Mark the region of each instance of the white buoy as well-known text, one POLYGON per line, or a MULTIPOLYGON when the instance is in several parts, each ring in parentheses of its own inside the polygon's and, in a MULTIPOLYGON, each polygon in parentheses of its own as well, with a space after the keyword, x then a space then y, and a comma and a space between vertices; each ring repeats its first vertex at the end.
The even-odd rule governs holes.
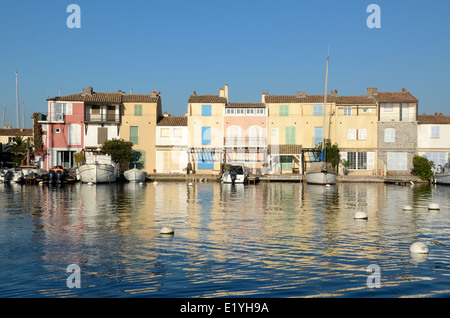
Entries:
POLYGON ((91 182, 86 183, 89 185, 93 185, 93 183, 91 182))
POLYGON ((143 185, 143 182, 140 182, 139 185, 143 185))
POLYGON ((414 242, 410 247, 410 251, 411 253, 422 254, 427 254, 428 252, 428 248, 426 244, 422 242, 414 242))
POLYGON ((430 203, 428 207, 429 210, 439 210, 440 208, 438 204, 434 203, 430 203))
POLYGON ((329 187, 330 187, 330 184, 327 184, 324 186, 329 187))
POLYGON ((194 183, 190 182, 189 181, 188 186, 193 186, 193 184, 194 183))
POLYGON ((155 181, 154 180, 153 185, 157 185, 158 183, 159 182, 155 181))
POLYGON ((160 234, 167 234, 171 235, 175 233, 174 232, 173 228, 172 228, 168 226, 165 226, 161 229, 160 234))
POLYGON ((409 205, 405 205, 403 208, 404 211, 411 211, 412 209, 413 208, 409 205))
POLYGON ((354 218, 357 219, 368 219, 368 217, 367 213, 366 213, 362 211, 359 211, 355 213, 354 218))

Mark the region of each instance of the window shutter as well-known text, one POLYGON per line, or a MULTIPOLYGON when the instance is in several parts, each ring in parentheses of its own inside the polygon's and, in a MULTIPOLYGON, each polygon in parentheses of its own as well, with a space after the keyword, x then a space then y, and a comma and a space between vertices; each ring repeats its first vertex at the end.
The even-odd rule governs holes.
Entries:
POLYGON ((358 140, 367 140, 367 129, 363 128, 364 129, 358 129, 358 140))
POLYGON ((348 129, 348 140, 356 140, 356 129, 348 129))
POLYGON ((367 169, 369 170, 373 170, 374 168, 374 163, 375 159, 374 152, 367 152, 367 169))

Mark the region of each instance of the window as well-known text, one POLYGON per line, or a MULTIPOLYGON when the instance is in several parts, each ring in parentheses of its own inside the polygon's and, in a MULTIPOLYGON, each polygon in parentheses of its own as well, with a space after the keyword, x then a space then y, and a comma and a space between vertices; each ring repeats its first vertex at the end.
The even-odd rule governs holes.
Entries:
POLYGON ((180 156, 179 151, 163 151, 163 169, 171 171, 172 170, 178 170, 180 165, 180 163, 176 160, 180 158, 180 156))
POLYGON ((289 105, 280 105, 279 108, 279 116, 284 117, 290 116, 289 115, 289 105))
POLYGON ((173 137, 179 138, 183 137, 183 129, 181 128, 174 128, 173 133, 173 137))
POLYGON ((134 107, 134 116, 142 116, 142 105, 138 104, 135 104, 134 107))
POLYGON ((446 157, 446 153, 444 152, 426 152, 425 156, 426 156, 428 160, 430 160, 434 162, 434 167, 435 169, 439 168, 439 164, 442 168, 447 162, 446 157))
POLYGON ((387 170, 407 170, 407 153, 405 152, 388 152, 387 155, 387 170))
POLYGON ((385 128, 385 132, 384 130, 385 135, 384 138, 384 142, 395 142, 395 129, 393 128, 385 128))
POLYGON ((341 156, 343 159, 347 159, 349 163, 349 169, 356 170, 373 170, 374 168, 374 152, 349 152, 347 153, 343 152, 342 151, 341 156))
POLYGON ((355 129, 348 129, 348 140, 356 140, 357 130, 355 129))
POLYGON ((227 108, 226 110, 226 114, 229 115, 231 115, 235 113, 235 109, 231 108, 227 108))
POLYGON ((356 169, 357 165, 356 162, 357 158, 356 156, 356 152, 348 152, 347 154, 347 158, 349 165, 348 169, 356 169))
POLYGON ((241 115, 245 113, 245 109, 239 108, 237 109, 236 110, 236 114, 237 114, 241 115))
POLYGON ((314 127, 314 145, 317 145, 321 143, 322 142, 323 128, 321 127, 314 127))
POLYGON ((352 106, 344 106, 344 116, 351 116, 352 114, 352 106))
POLYGON ((100 115, 100 106, 98 105, 92 105, 91 108, 91 114, 96 115, 100 115))
POLYGON ((407 103, 403 103, 402 106, 402 116, 401 120, 404 121, 408 121, 409 115, 408 117, 409 113, 409 104, 407 103))
POLYGON ((295 144, 295 127, 293 126, 290 126, 286 127, 286 144, 295 144))
POLYGON ((135 126, 130 126, 130 142, 132 142, 134 144, 139 144, 139 127, 135 126))
POLYGON ((357 132, 357 139, 360 140, 367 140, 367 129, 363 128, 362 129, 358 129, 357 132))
POLYGON ((314 105, 313 108, 313 116, 323 116, 323 105, 314 105))
POLYGON ((265 109, 263 108, 257 108, 256 110, 256 114, 260 115, 264 115, 265 113, 265 109))
POLYGON ((252 108, 248 108, 247 111, 248 116, 249 115, 253 115, 254 113, 254 109, 252 108))
POLYGON ((98 127, 97 132, 97 143, 100 144, 104 144, 108 139, 108 128, 98 127))
POLYGON ((202 127, 202 145, 211 145, 211 128, 209 127, 202 127))
POLYGON ((160 131, 160 137, 170 137, 170 129, 168 128, 161 128, 160 131))
POLYGON ((75 153, 75 151, 57 151, 57 165, 60 165, 64 167, 65 168, 70 168, 75 167, 75 160, 73 160, 73 156, 75 153))
POLYGON ((357 164, 358 170, 363 170, 367 169, 367 153, 365 152, 358 152, 358 157, 357 155, 358 160, 357 164))
POLYGON ((68 144, 71 145, 81 145, 81 125, 79 124, 69 124, 68 127, 68 144))
POLYGON ((60 133, 60 128, 55 128, 55 133, 60 133))
POLYGON ((431 138, 440 138, 440 127, 438 126, 432 126, 430 127, 431 131, 431 138))
POLYGON ((202 116, 211 116, 212 114, 211 105, 202 105, 202 116))
POLYGON ((393 104, 391 103, 385 103, 384 106, 384 111, 387 112, 392 112, 393 110, 393 104))

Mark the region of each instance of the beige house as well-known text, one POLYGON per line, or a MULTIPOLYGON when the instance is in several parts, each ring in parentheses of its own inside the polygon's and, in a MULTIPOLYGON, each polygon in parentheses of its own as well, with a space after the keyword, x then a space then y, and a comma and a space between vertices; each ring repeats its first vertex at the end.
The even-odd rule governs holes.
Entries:
POLYGON ((156 129, 158 121, 162 118, 161 101, 161 96, 160 92, 152 91, 152 94, 124 94, 122 98, 122 119, 119 136, 123 139, 133 143, 134 156, 130 163, 130 168, 137 167, 149 173, 153 173, 156 168, 156 129))

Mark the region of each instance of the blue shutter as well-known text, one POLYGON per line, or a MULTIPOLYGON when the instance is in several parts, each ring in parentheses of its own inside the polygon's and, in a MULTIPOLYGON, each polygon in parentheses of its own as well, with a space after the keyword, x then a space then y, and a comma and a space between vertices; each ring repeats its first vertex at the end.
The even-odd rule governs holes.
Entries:
POLYGON ((202 127, 202 145, 211 145, 211 128, 209 127, 202 127))
POLYGON ((211 105, 202 105, 202 116, 211 116, 212 114, 211 105))

